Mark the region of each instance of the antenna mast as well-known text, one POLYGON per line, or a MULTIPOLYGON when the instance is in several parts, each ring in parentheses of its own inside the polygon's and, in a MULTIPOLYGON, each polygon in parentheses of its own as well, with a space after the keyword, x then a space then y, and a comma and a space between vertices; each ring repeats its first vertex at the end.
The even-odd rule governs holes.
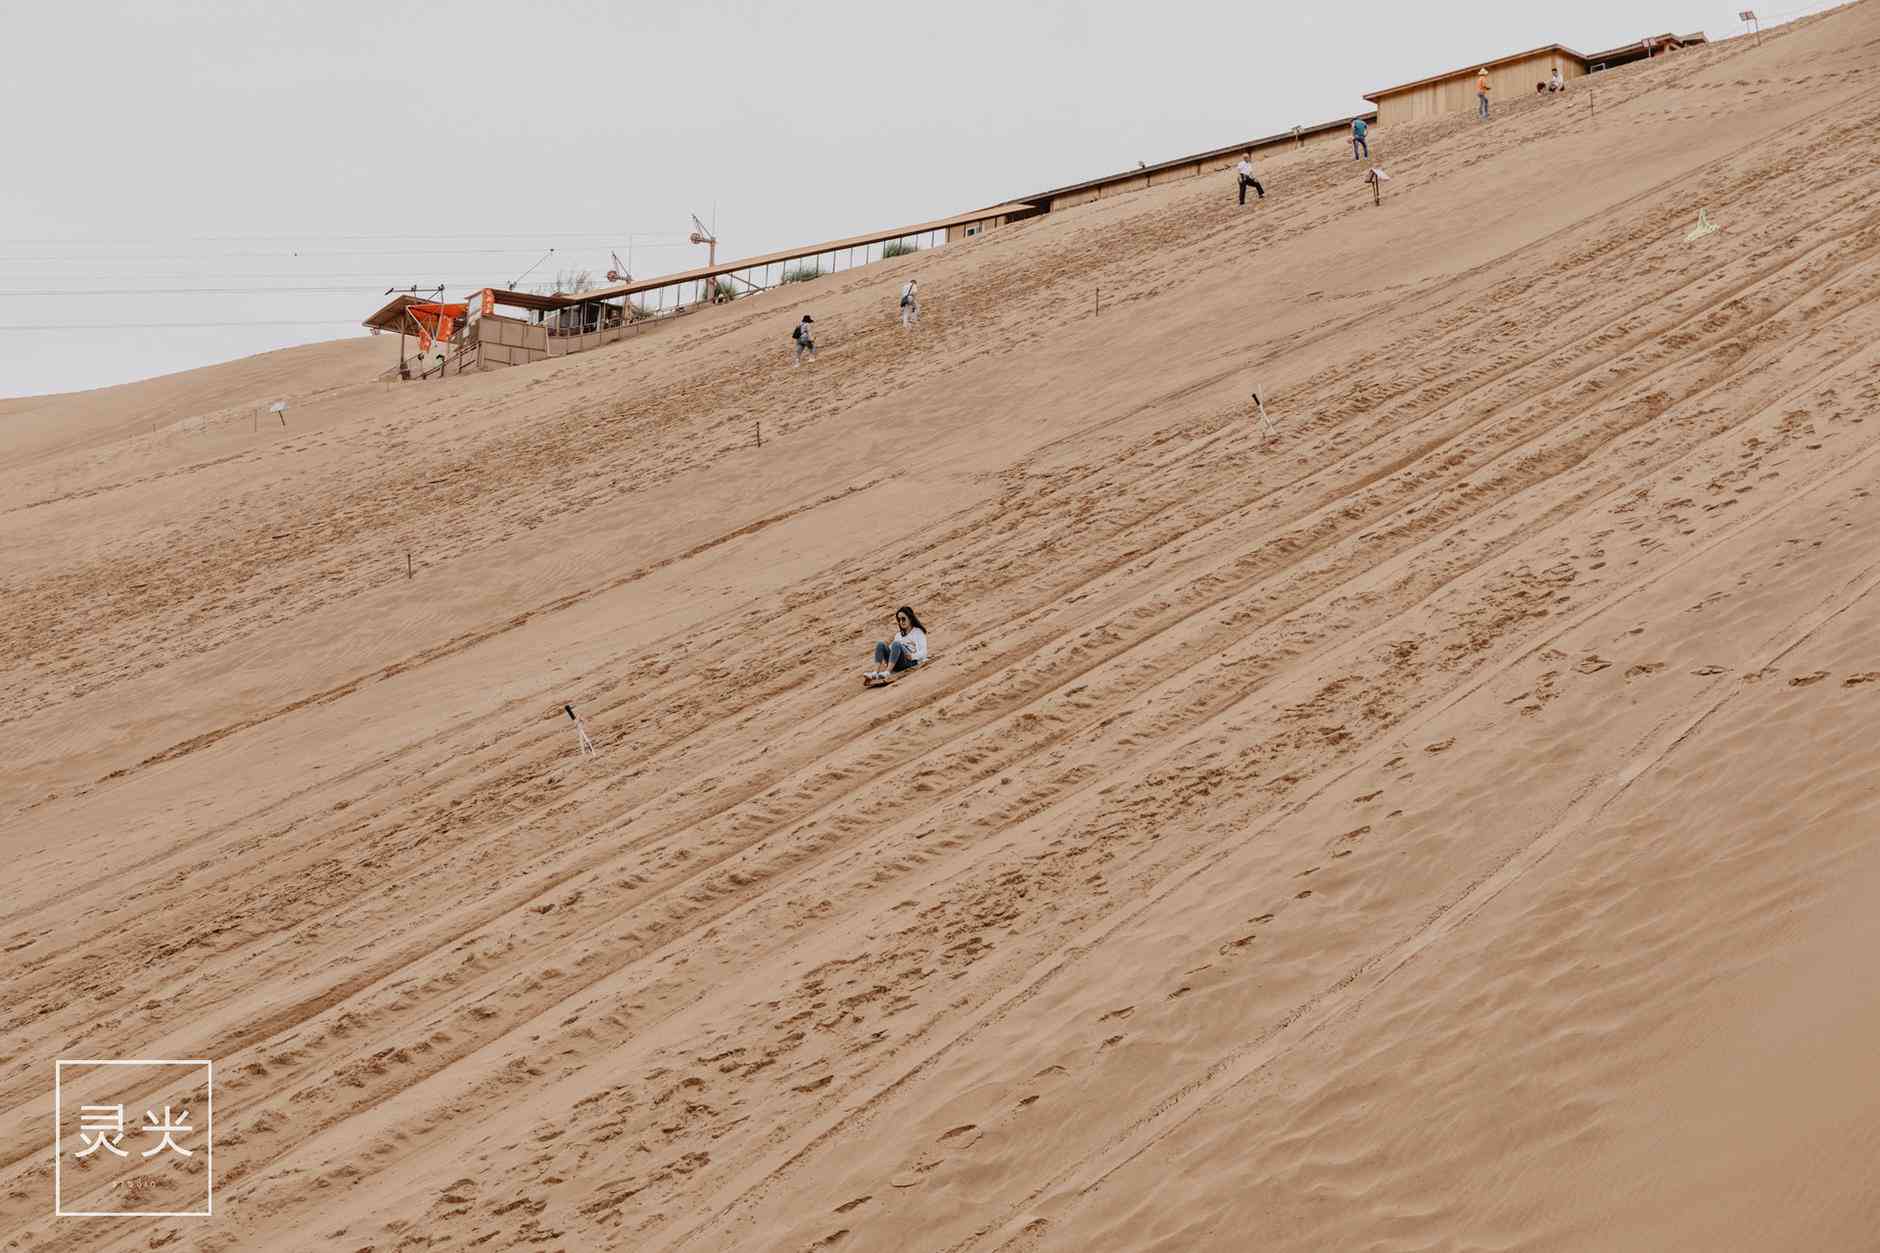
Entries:
POLYGON ((691 219, 695 229, 689 236, 689 241, 694 244, 704 244, 708 246, 708 267, 715 267, 715 248, 717 241, 715 234, 702 223, 696 214, 692 214, 691 219))

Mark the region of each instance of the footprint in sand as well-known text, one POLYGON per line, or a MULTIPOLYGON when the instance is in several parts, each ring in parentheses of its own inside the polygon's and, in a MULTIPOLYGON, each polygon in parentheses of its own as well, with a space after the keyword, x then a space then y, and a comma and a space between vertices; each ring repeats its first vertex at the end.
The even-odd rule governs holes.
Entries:
POLYGON ((1853 687, 1873 682, 1880 681, 1880 671, 1866 672, 1853 675, 1845 679, 1843 683, 1843 687, 1853 687))
POLYGON ((1451 748, 1455 742, 1454 737, 1449 737, 1430 744, 1425 747, 1425 753, 1438 754, 1444 752, 1451 748))
POLYGON ((1817 671, 1809 674, 1797 676, 1790 679, 1788 685, 1792 687, 1803 687, 1812 685, 1827 677, 1827 671, 1817 671))
POLYGON ((1633 664, 1625 673, 1625 677, 1628 681, 1634 678, 1647 676, 1655 674, 1666 669, 1666 663, 1660 662, 1633 664))
POLYGON ((1609 667, 1612 663, 1594 654, 1590 654, 1575 665, 1575 669, 1582 674, 1592 674, 1609 667))

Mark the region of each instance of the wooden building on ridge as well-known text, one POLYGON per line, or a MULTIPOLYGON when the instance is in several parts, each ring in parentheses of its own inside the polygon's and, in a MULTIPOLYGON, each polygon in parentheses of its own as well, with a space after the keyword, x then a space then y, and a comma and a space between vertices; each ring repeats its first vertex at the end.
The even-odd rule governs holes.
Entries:
POLYGON ((1535 93, 1536 85, 1547 81, 1557 67, 1570 88, 1572 81, 1595 72, 1660 55, 1706 41, 1704 33, 1680 36, 1664 33, 1589 56, 1557 43, 1469 65, 1367 94, 1363 97, 1375 104, 1380 128, 1443 114, 1474 111, 1477 107, 1476 85, 1479 70, 1488 70, 1491 106, 1535 93))

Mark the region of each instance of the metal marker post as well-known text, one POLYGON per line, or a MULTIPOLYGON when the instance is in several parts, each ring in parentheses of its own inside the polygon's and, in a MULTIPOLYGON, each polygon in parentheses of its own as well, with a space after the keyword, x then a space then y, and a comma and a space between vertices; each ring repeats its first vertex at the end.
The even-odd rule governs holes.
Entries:
POLYGON ((1271 437, 1277 434, 1276 430, 1267 415, 1260 397, 1257 391, 1251 394, 1256 407, 1257 418, 1263 425, 1266 436, 1271 437))
POLYGON ((582 719, 576 715, 572 708, 571 704, 564 704, 564 710, 577 727, 580 749, 584 757, 594 755, 595 747, 582 719))

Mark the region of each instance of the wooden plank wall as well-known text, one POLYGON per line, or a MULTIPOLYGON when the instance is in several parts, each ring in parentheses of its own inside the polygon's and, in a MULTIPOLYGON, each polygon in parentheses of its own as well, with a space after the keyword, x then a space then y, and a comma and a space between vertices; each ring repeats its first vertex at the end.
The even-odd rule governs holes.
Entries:
MULTIPOLYGON (((1407 90, 1378 98, 1378 125, 1387 126, 1449 113, 1472 112, 1477 108, 1475 67, 1467 71, 1407 90)), ((1585 68, 1576 58, 1549 51, 1492 68, 1489 74, 1491 108, 1534 93, 1535 83, 1548 79, 1556 64, 1568 81, 1585 75, 1585 68)))
MULTIPOLYGON (((1151 173, 1123 174, 1111 180, 1053 197, 1047 211, 1055 212, 1112 196, 1233 169, 1242 156, 1243 148, 1215 158, 1184 163, 1151 173)), ((1256 162, 1264 155, 1292 151, 1300 145, 1290 136, 1252 146, 1256 162)), ((1308 146, 1329 140, 1341 146, 1349 144, 1350 131, 1342 129, 1304 137, 1308 146)))

